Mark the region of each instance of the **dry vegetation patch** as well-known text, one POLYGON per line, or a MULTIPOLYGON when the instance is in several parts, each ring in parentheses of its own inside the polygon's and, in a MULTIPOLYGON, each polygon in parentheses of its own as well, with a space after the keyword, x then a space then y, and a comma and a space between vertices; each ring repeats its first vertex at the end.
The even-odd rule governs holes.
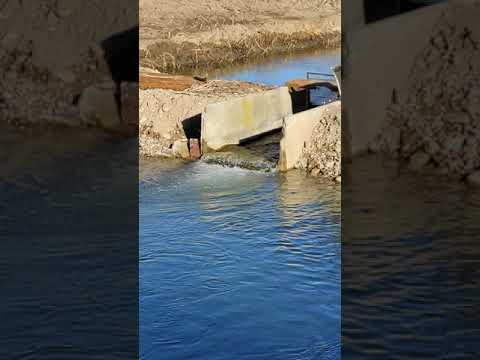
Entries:
POLYGON ((329 48, 338 47, 340 43, 340 0, 314 0, 310 1, 298 0, 287 1, 283 0, 275 1, 264 0, 255 2, 244 0, 235 1, 227 0, 208 1, 202 0, 193 2, 181 0, 176 1, 140 0, 140 57, 142 65, 166 72, 191 72, 195 70, 210 68, 218 68, 236 63, 242 63, 250 59, 317 48, 329 48))

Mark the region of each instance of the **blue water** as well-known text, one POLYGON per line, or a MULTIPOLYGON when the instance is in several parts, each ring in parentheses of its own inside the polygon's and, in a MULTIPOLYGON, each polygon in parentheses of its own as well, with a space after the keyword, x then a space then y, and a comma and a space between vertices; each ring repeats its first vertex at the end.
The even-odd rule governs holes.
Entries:
POLYGON ((284 56, 275 60, 269 60, 264 63, 260 63, 248 64, 228 69, 216 74, 216 78, 230 80, 246 81, 266 84, 273 86, 280 86, 284 85, 286 81, 294 79, 305 79, 308 72, 312 72, 332 74, 331 68, 341 63, 341 49, 327 51, 323 50, 303 55, 296 55, 288 57, 284 56))
POLYGON ((141 359, 270 359, 340 359, 340 185, 306 177, 298 172, 283 174, 257 172, 196 162, 188 164, 157 160, 141 162, 140 187, 140 349, 141 359))

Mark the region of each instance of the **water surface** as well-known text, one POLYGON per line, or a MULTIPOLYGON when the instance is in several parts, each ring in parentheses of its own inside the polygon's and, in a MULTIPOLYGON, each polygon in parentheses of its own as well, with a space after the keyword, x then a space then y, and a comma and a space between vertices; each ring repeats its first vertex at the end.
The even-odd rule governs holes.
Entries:
MULTIPOLYGON (((222 70, 216 73, 215 77, 220 79, 244 81, 266 84, 272 86, 284 86, 287 81, 295 79, 306 79, 308 72, 334 75, 331 68, 341 63, 341 52, 339 48, 335 50, 319 50, 305 54, 297 54, 268 60, 261 62, 249 63, 222 70)), ((313 105, 322 105, 331 101, 337 99, 337 94, 324 87, 319 87, 310 89, 310 100, 313 105)), ((313 78, 335 81, 334 77, 316 75, 313 78)))
POLYGON ((478 242, 480 230, 480 191, 465 184, 434 175, 430 176, 415 174, 391 160, 375 156, 358 158, 344 167, 342 200, 342 359, 479 359, 478 342, 480 331, 480 319, 477 305, 480 299, 479 269, 480 249, 478 242))
POLYGON ((1 136, 3 165, 0 174, 0 241, 2 245, 0 253, 0 289, 3 304, 0 308, 0 359, 72 360, 89 359, 134 359, 138 357, 138 149, 137 139, 122 140, 111 138, 94 130, 70 129, 3 129, 1 136))
POLYGON ((305 54, 299 54, 288 56, 284 56, 274 59, 270 59, 263 62, 248 63, 243 65, 225 69, 215 74, 216 78, 228 80, 246 81, 266 84, 273 86, 280 86, 284 85, 286 81, 294 79, 305 79, 307 76, 307 72, 312 72, 333 74, 331 68, 340 64, 341 54, 341 49, 334 50, 320 50, 305 54))
POLYGON ((296 172, 285 174, 259 172, 202 163, 187 163, 157 160, 141 162, 140 185, 140 348, 141 359, 340 359, 340 185, 311 178, 296 172))

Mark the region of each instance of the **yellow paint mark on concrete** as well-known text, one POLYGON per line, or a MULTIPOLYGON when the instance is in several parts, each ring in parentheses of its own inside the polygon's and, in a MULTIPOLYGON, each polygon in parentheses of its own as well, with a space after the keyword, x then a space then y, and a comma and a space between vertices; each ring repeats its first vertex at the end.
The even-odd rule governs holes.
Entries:
POLYGON ((254 120, 253 115, 253 104, 251 100, 252 99, 245 98, 242 103, 242 124, 247 128, 252 128, 254 120))

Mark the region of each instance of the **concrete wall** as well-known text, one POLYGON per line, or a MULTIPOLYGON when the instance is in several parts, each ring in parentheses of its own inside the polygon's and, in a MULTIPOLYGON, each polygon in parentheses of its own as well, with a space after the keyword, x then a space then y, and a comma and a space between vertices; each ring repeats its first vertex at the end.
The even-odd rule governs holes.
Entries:
POLYGON ((280 144, 280 153, 279 170, 284 171, 295 168, 302 155, 303 149, 308 147, 312 139, 313 130, 319 123, 322 118, 326 116, 329 112, 340 113, 341 101, 335 101, 335 102, 306 111, 289 116, 285 118, 283 128, 283 137, 280 144))
POLYGON ((433 28, 443 11, 449 11, 449 6, 457 1, 447 1, 366 25, 360 25, 363 9, 360 5, 356 8, 357 13, 353 12, 349 15, 344 27, 344 55, 342 59, 343 75, 342 84, 344 130, 350 133, 345 135, 349 144, 344 153, 354 156, 367 150, 368 144, 382 128, 385 118, 386 109, 391 100, 393 89, 400 89, 406 86, 409 77, 409 73, 416 57, 427 44, 433 28))
POLYGON ((205 110, 202 116, 202 144, 204 151, 213 150, 218 150, 227 145, 233 145, 238 144, 243 140, 259 135, 266 132, 281 128, 283 124, 283 118, 292 114, 292 104, 290 95, 287 87, 281 87, 262 93, 249 95, 236 99, 224 102, 208 105, 205 110))
POLYGON ((341 97, 342 91, 342 85, 341 81, 342 75, 341 65, 338 65, 332 68, 337 84, 338 88, 338 90, 341 97))
POLYGON ((364 11, 364 7, 363 0, 352 0, 354 1, 349 1, 347 5, 342 6, 342 31, 345 31, 345 29, 351 30, 355 28, 364 26, 365 22, 364 11))

